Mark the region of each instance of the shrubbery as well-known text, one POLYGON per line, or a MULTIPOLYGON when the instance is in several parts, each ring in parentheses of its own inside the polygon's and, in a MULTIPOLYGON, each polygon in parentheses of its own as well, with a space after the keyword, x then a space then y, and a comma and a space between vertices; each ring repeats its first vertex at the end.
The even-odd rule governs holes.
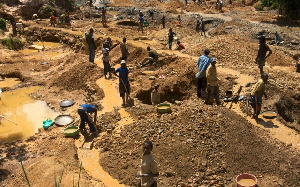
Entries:
POLYGON ((13 50, 18 50, 23 48, 24 44, 20 39, 16 38, 15 39, 11 37, 9 38, 5 38, 1 40, 1 44, 7 47, 8 49, 13 50))
POLYGON ((286 16, 288 18, 295 20, 299 20, 300 18, 300 0, 260 0, 260 2, 255 6, 256 10, 260 10, 259 11, 263 10, 264 7, 269 7, 272 9, 279 9, 280 14, 282 14, 286 16))
POLYGON ((6 26, 7 24, 6 20, 1 18, 0 21, 0 29, 2 30, 6 30, 6 26))

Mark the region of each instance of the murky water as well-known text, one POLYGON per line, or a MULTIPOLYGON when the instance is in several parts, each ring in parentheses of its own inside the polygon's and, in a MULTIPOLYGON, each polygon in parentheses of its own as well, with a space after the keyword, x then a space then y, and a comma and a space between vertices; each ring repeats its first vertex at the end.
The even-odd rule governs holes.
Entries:
POLYGON ((54 119, 58 114, 50 109, 44 101, 37 101, 30 97, 30 94, 36 92, 40 87, 30 87, 28 88, 23 88, 11 91, 3 92, 1 96, 0 105, 0 115, 5 116, 7 119, 0 117, 0 142, 9 142, 13 141, 27 138, 33 135, 38 132, 38 128, 42 128, 42 122, 48 118, 54 119))
POLYGON ((60 47, 62 45, 60 43, 52 42, 33 42, 33 45, 41 46, 45 46, 43 47, 47 48, 60 47))
POLYGON ((0 88, 11 88, 20 83, 21 83, 20 79, 16 78, 5 78, 4 80, 0 81, 0 88))

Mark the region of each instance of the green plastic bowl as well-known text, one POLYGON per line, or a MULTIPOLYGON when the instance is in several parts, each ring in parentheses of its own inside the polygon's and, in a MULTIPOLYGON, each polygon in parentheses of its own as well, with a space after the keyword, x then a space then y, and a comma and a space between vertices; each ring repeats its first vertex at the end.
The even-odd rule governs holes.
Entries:
POLYGON ((162 114, 163 113, 167 113, 171 111, 171 105, 166 103, 162 103, 158 105, 157 106, 157 112, 162 114))
POLYGON ((64 132, 65 136, 69 136, 67 137, 71 136, 75 136, 79 134, 79 128, 76 126, 71 126, 66 128, 65 127, 64 132))

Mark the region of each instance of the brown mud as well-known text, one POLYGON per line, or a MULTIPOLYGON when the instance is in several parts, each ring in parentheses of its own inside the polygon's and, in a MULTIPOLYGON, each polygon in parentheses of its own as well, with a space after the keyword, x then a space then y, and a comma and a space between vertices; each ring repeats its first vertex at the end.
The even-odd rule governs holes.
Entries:
MULTIPOLYGON (((139 169, 142 150, 141 145, 144 140, 149 139, 155 143, 153 153, 159 165, 160 175, 157 179, 159 186, 235 186, 235 177, 241 173, 251 173, 257 177, 259 186, 298 186, 300 177, 299 144, 299 75, 295 71, 295 58, 299 53, 299 45, 295 44, 299 36, 296 28, 277 26, 273 11, 258 12, 251 6, 241 7, 238 1, 230 5, 224 4, 224 14, 214 9, 214 1, 208 1, 201 4, 190 2, 186 8, 182 0, 158 2, 116 0, 109 2, 108 19, 108 27, 102 27, 100 11, 85 5, 71 14, 72 24, 50 27, 48 20, 38 21, 23 20, 25 48, 20 51, 9 50, 1 45, 0 72, 1 80, 19 79, 23 82, 5 83, 2 95, 39 85, 40 89, 31 94, 31 100, 44 100, 53 111, 71 114, 77 120, 77 107, 83 103, 101 103, 101 108, 96 125, 101 134, 94 139, 80 135, 74 138, 65 138, 62 132, 63 128, 52 126, 46 131, 40 129, 38 133, 31 137, 9 143, 2 143, 0 147, 0 186, 27 186, 18 161, 23 160, 28 177, 33 186, 54 185, 54 167, 57 174, 64 163, 65 173, 63 179, 63 186, 67 186, 77 179, 81 161, 83 167, 80 186, 135 186, 137 182, 135 176, 139 169), (217 67, 220 80, 220 97, 224 99, 226 91, 231 90, 235 93, 243 85, 242 95, 246 95, 250 88, 244 86, 249 82, 258 81, 259 70, 254 63, 258 46, 257 35, 264 34, 269 42, 277 30, 284 37, 285 41, 281 46, 270 46, 274 53, 267 60, 265 70, 271 78, 266 90, 269 98, 263 100, 262 112, 272 110, 278 114, 275 120, 267 120, 262 115, 257 123, 248 116, 253 110, 243 101, 236 103, 222 103, 222 106, 205 105, 203 100, 196 97, 196 61, 206 47, 211 50, 210 56, 218 58, 217 67), (101 46, 107 37, 111 37, 113 46, 110 52, 112 67, 119 67, 121 56, 119 44, 124 36, 127 37, 129 52, 127 63, 130 70, 129 78, 135 105, 131 107, 122 108, 118 90, 118 78, 104 79, 101 52, 101 46), (156 9, 154 20, 149 20, 150 27, 146 28, 144 33, 136 32, 137 26, 120 24, 119 16, 127 17, 132 7, 142 7, 144 14, 151 7, 156 9), (171 102, 172 113, 158 114, 155 107, 151 105, 150 93, 155 83, 160 85, 159 91, 163 102, 171 102), (91 26, 95 29, 96 51, 96 66, 88 62, 87 47, 84 43, 84 35, 91 26), (168 50, 167 32, 170 26, 176 33, 176 40, 180 40, 187 48, 182 51, 168 50), (147 46, 157 50, 160 55, 158 62, 146 67, 140 67, 141 60, 148 55, 147 46), (195 24, 201 14, 208 23, 206 37, 195 31, 195 24), (65 110, 60 109, 59 104, 64 98, 76 101, 73 106, 65 110), (167 19, 167 29, 161 29, 161 17, 163 13, 167 19), (182 18, 182 27, 176 27, 175 23, 179 13, 182 18)), ((4 9, 16 15, 21 5, 10 7, 4 5, 4 9)), ((1 39, 8 36, 7 32, 0 35, 1 39)), ((138 16, 133 16, 134 21, 138 16)), ((34 113, 31 108, 29 113, 34 113)))

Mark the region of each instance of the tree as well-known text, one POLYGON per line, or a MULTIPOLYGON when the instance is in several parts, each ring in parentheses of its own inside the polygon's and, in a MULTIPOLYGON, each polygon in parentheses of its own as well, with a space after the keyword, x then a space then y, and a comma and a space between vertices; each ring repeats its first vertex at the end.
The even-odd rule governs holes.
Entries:
POLYGON ((273 2, 278 4, 279 12, 286 16, 286 17, 290 18, 294 20, 299 20, 300 18, 300 1, 298 0, 272 0, 275 1, 273 2))

